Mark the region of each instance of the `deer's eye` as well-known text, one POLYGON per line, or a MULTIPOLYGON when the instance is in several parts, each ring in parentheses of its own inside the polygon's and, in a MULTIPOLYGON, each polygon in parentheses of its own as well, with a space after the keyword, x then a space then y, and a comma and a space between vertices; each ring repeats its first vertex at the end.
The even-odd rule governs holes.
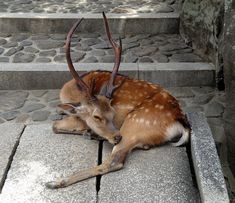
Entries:
POLYGON ((93 116, 95 120, 100 121, 102 121, 102 118, 96 115, 93 116))

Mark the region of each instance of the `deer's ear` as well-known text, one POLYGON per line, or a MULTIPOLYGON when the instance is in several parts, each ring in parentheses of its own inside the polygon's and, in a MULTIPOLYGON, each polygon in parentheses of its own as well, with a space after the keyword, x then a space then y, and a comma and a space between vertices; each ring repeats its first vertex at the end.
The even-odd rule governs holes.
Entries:
POLYGON ((64 113, 71 114, 76 114, 76 108, 78 105, 77 104, 69 103, 65 103, 63 104, 59 104, 58 107, 63 110, 66 112, 64 113))

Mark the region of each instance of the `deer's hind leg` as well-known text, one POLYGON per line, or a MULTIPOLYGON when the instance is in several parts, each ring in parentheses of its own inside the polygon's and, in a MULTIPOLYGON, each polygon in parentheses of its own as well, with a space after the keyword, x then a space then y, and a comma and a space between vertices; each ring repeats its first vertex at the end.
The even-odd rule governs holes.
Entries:
POLYGON ((75 183, 94 177, 98 175, 102 175, 115 171, 122 169, 125 161, 126 157, 131 150, 132 149, 136 146, 136 143, 126 142, 129 140, 122 139, 121 142, 114 147, 111 154, 108 157, 102 164, 89 169, 82 170, 74 173, 74 174, 69 176, 65 178, 58 179, 58 180, 46 183, 46 187, 53 189, 66 187, 75 183))

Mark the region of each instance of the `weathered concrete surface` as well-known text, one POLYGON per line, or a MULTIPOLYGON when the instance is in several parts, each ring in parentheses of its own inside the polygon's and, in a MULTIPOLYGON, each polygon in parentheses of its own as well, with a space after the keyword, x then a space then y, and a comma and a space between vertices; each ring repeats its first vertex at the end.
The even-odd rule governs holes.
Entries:
POLYGON ((6 177, 7 171, 10 165, 11 160, 18 143, 19 139, 24 128, 24 125, 22 124, 17 124, 5 123, 0 125, 0 170, 0 190, 3 185, 6 177))
POLYGON ((220 163, 211 131, 207 123, 205 116, 201 113, 188 113, 187 115, 190 122, 192 128, 191 139, 191 150, 193 162, 197 180, 198 185, 202 202, 211 203, 228 203, 229 199, 220 163))
POLYGON ((97 164, 97 158, 98 146, 96 141, 86 140, 84 138, 77 135, 56 135, 52 133, 51 125, 45 124, 35 125, 27 126, 22 136, 4 186, 0 198, 0 203, 20 202, 18 203, 44 202, 42 203, 51 202, 96 202, 96 179, 94 178, 74 185, 67 188, 56 190, 47 189, 44 185, 47 181, 50 181, 56 178, 70 174, 76 170, 86 168, 97 164))
MULTIPOLYGON (((159 147, 146 151, 139 150, 131 153, 128 158, 123 169, 119 171, 102 176, 101 183, 101 188, 99 192, 99 202, 111 202, 115 203, 122 202, 160 202, 164 203, 177 202, 183 203, 194 202, 200 202, 197 189, 194 187, 191 175, 188 159, 185 148, 175 148, 167 146, 159 147)), ((106 157, 111 150, 109 145, 104 144, 103 153, 106 157)))
MULTIPOLYGON (((6 33, 18 33, 22 32, 35 33, 67 33, 71 26, 76 20, 80 18, 84 18, 83 23, 79 27, 79 32, 90 33, 105 33, 102 16, 100 11, 100 14, 47 14, 19 13, 15 14, 7 13, 0 13, 0 28, 1 32, 6 33)), ((173 33, 178 33, 179 23, 179 13, 163 13, 153 14, 108 14, 107 17, 109 18, 110 30, 112 30, 112 33, 138 34, 142 34, 173 33)))
MULTIPOLYGON (((214 74, 214 68, 212 65, 205 63, 142 63, 138 64, 134 63, 122 63, 119 72, 132 78, 137 78, 160 84, 165 87, 180 86, 214 86, 215 81, 214 74), (192 75, 195 76, 193 80, 191 79, 192 75)), ((22 64, 0 63, 0 89, 50 89, 61 88, 64 83, 71 79, 71 76, 68 70, 67 64, 48 64, 32 63, 34 64, 26 63, 22 64)), ((113 66, 113 63, 75 63, 74 65, 76 70, 82 73, 86 71, 101 69, 102 70, 112 70, 113 66)))

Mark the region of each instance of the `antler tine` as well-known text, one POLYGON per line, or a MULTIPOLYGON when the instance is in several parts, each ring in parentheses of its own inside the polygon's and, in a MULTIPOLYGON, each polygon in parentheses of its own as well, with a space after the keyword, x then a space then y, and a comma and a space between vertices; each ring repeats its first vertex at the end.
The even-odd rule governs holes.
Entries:
POLYGON ((91 98, 95 98, 94 97, 89 90, 89 88, 84 82, 80 76, 79 76, 74 67, 72 61, 70 51, 71 40, 72 36, 76 29, 80 24, 82 22, 83 18, 82 19, 77 21, 70 30, 67 36, 65 48, 66 50, 66 58, 67 62, 70 72, 75 80, 76 80, 77 85, 79 89, 83 92, 85 92, 85 94, 91 98))
POLYGON ((113 91, 119 86, 115 86, 114 84, 114 81, 118 71, 120 65, 121 59, 122 49, 122 45, 121 38, 119 38, 119 45, 112 39, 111 34, 109 28, 108 21, 106 17, 104 11, 103 13, 103 17, 105 25, 106 33, 110 43, 112 46, 114 50, 115 54, 115 62, 114 66, 110 79, 107 84, 105 96, 109 98, 112 98, 112 95, 113 91))

